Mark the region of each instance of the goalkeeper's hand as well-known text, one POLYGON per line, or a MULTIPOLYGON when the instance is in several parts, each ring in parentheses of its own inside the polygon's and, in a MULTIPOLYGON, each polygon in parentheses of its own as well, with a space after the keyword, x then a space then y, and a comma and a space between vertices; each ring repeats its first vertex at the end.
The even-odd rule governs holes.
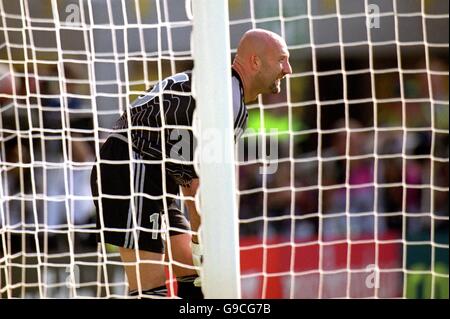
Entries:
MULTIPOLYGON (((193 262, 194 266, 198 267, 202 267, 203 255, 201 245, 197 243, 192 242, 191 244, 192 250, 193 262)), ((200 269, 196 269, 198 276, 194 281, 194 285, 197 287, 201 287, 201 273, 200 269)))

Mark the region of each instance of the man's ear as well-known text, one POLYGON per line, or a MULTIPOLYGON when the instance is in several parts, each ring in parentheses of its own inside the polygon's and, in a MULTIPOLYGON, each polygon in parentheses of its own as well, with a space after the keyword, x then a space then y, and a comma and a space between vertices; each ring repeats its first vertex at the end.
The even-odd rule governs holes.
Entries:
POLYGON ((262 62, 258 55, 253 55, 249 58, 251 59, 250 63, 252 70, 257 71, 259 71, 261 67, 262 62))

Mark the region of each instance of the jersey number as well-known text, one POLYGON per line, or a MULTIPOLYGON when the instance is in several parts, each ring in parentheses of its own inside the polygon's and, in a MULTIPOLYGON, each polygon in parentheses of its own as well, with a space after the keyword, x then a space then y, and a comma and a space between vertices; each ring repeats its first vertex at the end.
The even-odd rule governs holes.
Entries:
POLYGON ((150 217, 150 221, 152 224, 152 239, 155 240, 158 238, 159 222, 159 218, 160 214, 158 213, 153 213, 150 217))

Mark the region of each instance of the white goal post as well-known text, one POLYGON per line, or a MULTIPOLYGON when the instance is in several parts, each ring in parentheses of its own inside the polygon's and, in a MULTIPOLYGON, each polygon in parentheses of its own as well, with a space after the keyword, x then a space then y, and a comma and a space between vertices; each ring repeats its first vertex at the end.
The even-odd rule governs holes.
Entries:
POLYGON ((231 88, 231 75, 228 6, 228 1, 224 0, 211 1, 207 0, 193 0, 193 22, 194 79, 195 93, 200 129, 198 133, 199 141, 200 191, 200 213, 202 217, 202 222, 200 234, 200 241, 204 251, 202 289, 206 298, 241 298, 240 279, 239 248, 239 224, 236 197, 233 114, 231 88), (212 158, 201 151, 208 147, 201 144, 205 141, 209 144, 214 143, 214 148, 223 155, 218 158, 212 158), (209 140, 215 131, 218 138, 209 140))

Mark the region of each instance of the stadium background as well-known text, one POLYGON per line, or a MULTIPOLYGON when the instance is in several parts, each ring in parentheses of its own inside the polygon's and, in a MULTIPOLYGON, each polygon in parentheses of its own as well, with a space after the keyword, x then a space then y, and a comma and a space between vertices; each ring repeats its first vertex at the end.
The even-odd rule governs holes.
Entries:
MULTIPOLYGON (((319 269, 331 271, 322 278, 323 297, 343 297, 347 290, 347 253, 351 252, 350 268, 362 270, 352 275, 351 297, 373 296, 373 290, 362 285, 367 266, 375 264, 374 222, 378 228, 377 240, 405 238, 407 242, 428 242, 422 245, 384 244, 378 246, 381 287, 379 297, 400 297, 407 280, 405 297, 430 297, 431 275, 415 274, 404 276, 403 269, 434 270, 447 278, 435 277, 435 296, 448 299, 448 249, 433 248, 429 241, 448 245, 448 134, 434 132, 430 126, 448 131, 448 5, 448 1, 424 1, 425 13, 447 15, 443 18, 421 17, 421 1, 380 1, 368 1, 380 8, 379 28, 370 28, 370 42, 367 34, 364 1, 339 1, 339 9, 343 16, 339 23, 336 1, 311 1, 311 21, 305 1, 229 0, 231 46, 234 50, 242 33, 255 26, 285 33, 294 73, 280 95, 263 97, 265 124, 260 123, 260 106, 251 105, 249 126, 255 129, 277 127, 282 133, 278 136, 280 157, 284 159, 277 173, 267 180, 265 198, 262 191, 244 192, 262 187, 257 165, 241 164, 239 170, 240 220, 243 297, 259 298, 263 290, 266 298, 318 297, 319 269), (347 204, 345 187, 321 190, 322 233, 318 234, 319 206, 317 185, 330 186, 344 184, 347 176, 350 185, 379 182, 376 202, 374 186, 352 188, 347 204), (424 71, 428 57, 430 69, 447 73, 431 76, 435 106, 430 108, 428 78, 424 71), (351 213, 373 212, 386 213, 374 220, 373 215, 345 219, 341 214, 347 206, 351 213), (279 244, 267 250, 246 248, 261 242, 279 244), (431 222, 430 211, 430 196, 434 196, 433 214, 447 218, 431 222), (302 245, 296 248, 295 261, 291 262, 291 238, 302 245), (348 226, 351 242, 366 239, 369 243, 351 244, 345 242, 348 226), (348 140, 350 156, 367 155, 360 159, 344 159, 348 140), (378 99, 387 101, 373 106, 372 82, 378 99), (431 172, 429 154, 447 161, 436 161, 431 172), (318 235, 324 242, 322 259, 319 255, 318 235), (431 191, 430 175, 434 184, 446 191, 431 191), (299 288, 292 294, 289 289, 293 279, 299 288), (344 131, 346 115, 351 134, 344 131), (390 157, 375 160, 374 153, 390 157), (404 16, 394 17, 394 8, 404 16), (321 181, 318 175, 318 164, 322 168, 321 181), (294 184, 295 191, 283 190, 294 184), (377 160, 377 174, 374 178, 374 165, 377 160), (298 273, 294 280, 289 271, 298 273), (398 101, 402 94, 406 104, 398 101), (265 208, 268 215, 260 219, 265 208), (251 274, 268 273, 266 277, 251 274), (295 172, 292 180, 291 165, 295 172)), ((138 1, 142 23, 162 25, 138 30, 134 2, 96 0, 91 2, 92 16, 85 11, 84 23, 90 26, 91 41, 85 42, 86 32, 80 26, 63 24, 79 1, 57 1, 60 37, 54 30, 55 24, 40 19, 55 20, 52 1, 28 1, 29 19, 17 19, 13 15, 22 12, 18 2, 4 1, 1 26, 38 28, 24 33, 16 31, 0 32, 0 60, 14 59, 13 67, 18 74, 18 97, 10 108, 7 100, 2 100, 1 128, 37 133, 31 148, 29 138, 6 134, 1 144, 5 162, 30 163, 31 157, 49 164, 34 171, 37 192, 48 197, 40 200, 8 200, 2 203, 9 219, 3 224, 19 225, 7 240, 11 254, 36 251, 34 235, 22 235, 23 230, 33 231, 33 210, 37 211, 41 223, 47 226, 39 230, 39 242, 51 255, 46 277, 49 296, 69 296, 65 286, 67 258, 57 254, 69 251, 66 224, 69 218, 76 225, 93 225, 92 206, 89 200, 73 200, 69 204, 63 198, 68 193, 89 196, 88 166, 82 164, 93 160, 94 122, 102 140, 129 101, 158 79, 158 70, 164 76, 192 67, 190 52, 190 32, 184 6, 175 0, 159 1, 160 15, 156 1, 138 1), (74 188, 64 186, 64 170, 53 163, 62 163, 66 158, 75 161, 72 173, 66 175, 74 188), (68 97, 61 117, 60 87, 68 97), (64 155, 61 136, 72 140, 64 155), (69 129, 60 132, 63 117, 69 129), (42 127, 57 131, 41 133, 42 127), (22 43, 30 45, 25 51, 22 43)), ((3 163, 2 185, 6 194, 31 195, 30 170, 3 163)), ((33 264, 34 258, 18 254, 16 260, 19 266, 13 267, 13 282, 36 282, 36 268, 20 266, 33 264)), ((97 274, 97 267, 80 264, 80 281, 87 283, 81 290, 89 294, 99 288, 90 283, 97 274)), ((91 236, 75 232, 75 254, 97 250, 91 236)), ((123 274, 118 266, 111 264, 108 269, 119 293, 123 290, 123 274)), ((36 296, 36 286, 24 289, 19 285, 14 291, 15 296, 36 296)), ((0 259, 6 253, 0 248, 0 259)))

